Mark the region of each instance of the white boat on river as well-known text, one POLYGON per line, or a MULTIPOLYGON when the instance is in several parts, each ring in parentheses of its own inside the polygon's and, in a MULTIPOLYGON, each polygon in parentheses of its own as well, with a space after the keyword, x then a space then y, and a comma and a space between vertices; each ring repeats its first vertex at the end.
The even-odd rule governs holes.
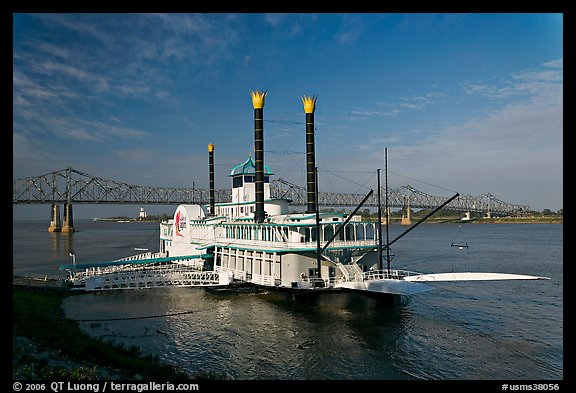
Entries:
POLYGON ((232 168, 229 175, 232 185, 230 201, 226 203, 214 203, 214 144, 208 144, 210 185, 210 202, 206 204, 182 204, 176 208, 173 218, 160 223, 159 252, 140 254, 103 264, 61 266, 70 272, 70 281, 80 289, 89 291, 170 286, 201 286, 223 288, 247 285, 253 288, 283 293, 294 298, 317 297, 330 298, 342 294, 375 298, 387 303, 403 304, 409 296, 435 289, 429 284, 440 281, 497 280, 531 280, 545 277, 499 273, 451 273, 427 274, 390 268, 390 256, 385 254, 393 242, 382 239, 382 222, 363 221, 355 214, 372 193, 372 190, 350 215, 321 212, 317 203, 317 182, 314 147, 314 116, 316 97, 302 97, 306 117, 307 181, 308 198, 306 212, 289 213, 290 200, 271 198, 269 181, 273 174, 263 160, 263 111, 266 92, 255 91, 251 93, 254 110, 254 128, 255 144, 254 155, 232 168))

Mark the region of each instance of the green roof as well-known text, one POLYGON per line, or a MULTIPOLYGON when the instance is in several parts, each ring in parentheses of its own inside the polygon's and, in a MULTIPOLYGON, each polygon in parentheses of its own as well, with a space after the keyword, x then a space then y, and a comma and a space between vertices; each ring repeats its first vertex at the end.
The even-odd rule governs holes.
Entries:
MULTIPOLYGON (((248 174, 255 174, 255 165, 254 161, 250 155, 247 160, 241 164, 238 165, 233 168, 229 176, 234 176, 248 174)), ((268 175, 272 175, 271 171, 267 165, 264 165, 264 174, 268 175)))

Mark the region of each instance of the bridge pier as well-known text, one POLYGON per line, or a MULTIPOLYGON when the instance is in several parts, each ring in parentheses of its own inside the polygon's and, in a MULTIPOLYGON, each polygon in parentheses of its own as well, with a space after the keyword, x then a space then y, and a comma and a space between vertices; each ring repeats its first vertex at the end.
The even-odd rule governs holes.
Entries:
POLYGON ((64 221, 61 232, 66 233, 72 233, 74 232, 73 219, 73 214, 72 203, 68 203, 64 204, 64 221))
POLYGON ((54 202, 51 206, 51 218, 50 225, 47 232, 53 232, 72 233, 74 232, 73 219, 73 214, 72 203, 68 203, 64 204, 64 221, 62 226, 60 215, 60 205, 54 202))
POLYGON ((381 224, 386 225, 387 225, 387 217, 390 217, 390 208, 388 207, 386 212, 385 215, 382 216, 381 220, 381 224))
POLYGON ((51 206, 51 216, 50 225, 48 229, 48 232, 60 232, 61 230, 60 211, 60 207, 57 203, 53 203, 51 206))
POLYGON ((411 225, 411 210, 409 206, 409 204, 407 208, 403 210, 402 214, 401 225, 411 225))

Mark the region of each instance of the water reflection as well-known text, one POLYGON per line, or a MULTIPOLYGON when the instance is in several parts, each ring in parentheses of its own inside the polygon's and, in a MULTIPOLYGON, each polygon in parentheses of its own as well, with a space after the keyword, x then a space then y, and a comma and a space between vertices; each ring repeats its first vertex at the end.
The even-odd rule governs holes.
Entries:
POLYGON ((393 353, 402 346, 405 334, 404 326, 412 315, 403 308, 343 308, 305 304, 263 295, 222 296, 209 294, 198 288, 176 288, 162 290, 122 291, 74 296, 64 302, 65 313, 71 318, 81 320, 81 328, 91 335, 125 345, 137 345, 148 353, 156 354, 162 359, 183 368, 192 375, 200 371, 211 372, 234 379, 405 379, 406 375, 398 371, 393 353))
POLYGON ((49 249, 51 253, 51 257, 55 259, 59 258, 63 255, 68 255, 73 252, 74 248, 74 237, 73 233, 49 232, 49 249))
POLYGON ((309 379, 410 379, 410 376, 402 371, 402 363, 404 342, 413 316, 409 308, 405 307, 392 307, 373 302, 357 303, 344 307, 340 304, 332 306, 325 304, 319 305, 288 301, 275 303, 281 306, 281 311, 296 316, 299 324, 302 325, 302 318, 310 322, 310 328, 318 333, 317 337, 303 341, 300 345, 307 347, 313 344, 329 343, 330 348, 321 348, 328 357, 333 368, 329 373, 319 375, 311 374, 307 375, 309 379))

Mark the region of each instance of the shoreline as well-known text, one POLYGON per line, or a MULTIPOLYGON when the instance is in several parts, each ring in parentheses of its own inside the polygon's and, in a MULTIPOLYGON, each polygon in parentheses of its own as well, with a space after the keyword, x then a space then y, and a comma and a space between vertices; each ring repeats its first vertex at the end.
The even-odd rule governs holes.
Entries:
POLYGON ((178 381, 226 379, 224 377, 201 372, 193 377, 175 366, 166 364, 154 356, 143 355, 139 347, 127 347, 114 345, 88 336, 81 330, 78 322, 65 316, 61 306, 63 300, 68 297, 80 295, 61 283, 53 282, 50 286, 13 283, 12 289, 13 299, 13 326, 12 363, 14 380, 100 380, 104 379, 127 380, 174 380, 178 381), (34 321, 33 326, 28 321, 34 321))

